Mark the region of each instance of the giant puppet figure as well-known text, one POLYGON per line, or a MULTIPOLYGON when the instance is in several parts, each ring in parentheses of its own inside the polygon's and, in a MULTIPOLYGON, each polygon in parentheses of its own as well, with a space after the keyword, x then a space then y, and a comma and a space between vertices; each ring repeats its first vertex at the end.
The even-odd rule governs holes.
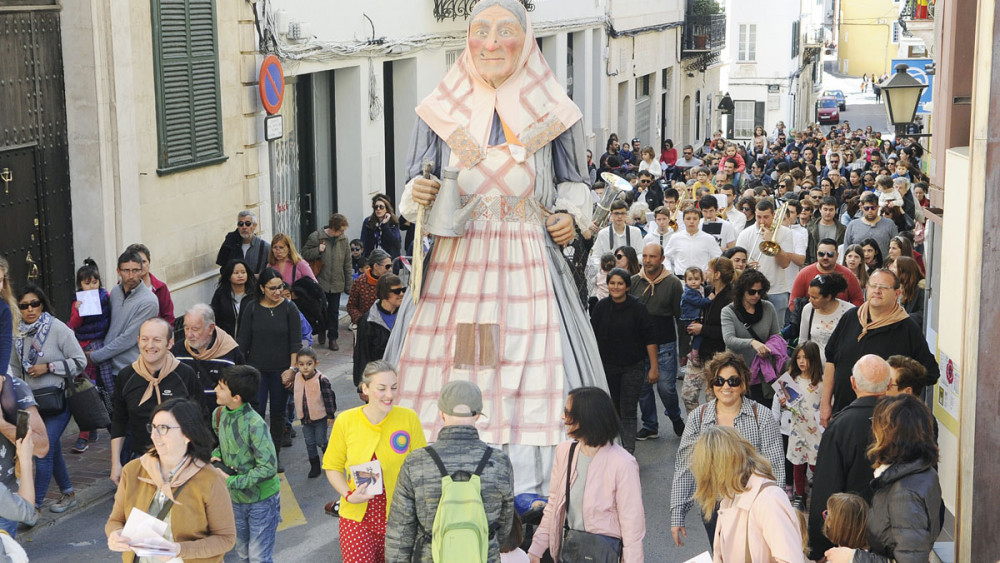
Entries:
POLYGON ((473 380, 482 389, 485 415, 477 425, 484 441, 505 446, 515 467, 515 492, 547 491, 554 446, 566 438, 561 418, 568 390, 588 384, 608 389, 593 332, 583 310, 571 271, 559 248, 574 239, 574 224, 584 231, 591 226, 592 200, 589 190, 580 111, 556 79, 539 50, 525 10, 517 0, 481 0, 472 11, 466 49, 433 92, 420 103, 408 161, 409 180, 400 203, 401 214, 415 218, 419 206, 446 205, 439 179, 444 168, 458 169, 454 216, 464 218, 464 235, 435 238, 416 307, 408 296, 385 356, 399 366, 399 402, 417 411, 430 438, 441 424, 437 402, 442 385, 453 379, 473 380), (421 172, 426 163, 433 163, 430 179, 421 172))

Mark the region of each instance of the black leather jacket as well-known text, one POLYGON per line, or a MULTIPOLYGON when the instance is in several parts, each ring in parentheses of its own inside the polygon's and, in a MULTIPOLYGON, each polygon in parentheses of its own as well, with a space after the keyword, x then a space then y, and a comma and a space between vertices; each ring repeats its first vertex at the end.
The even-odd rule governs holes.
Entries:
POLYGON ((882 563, 892 559, 899 563, 926 563, 933 545, 941 530, 940 511, 941 501, 941 491, 938 474, 929 462, 917 461, 891 466, 871 483, 874 490, 868 524, 868 537, 871 551, 856 550, 854 561, 860 563, 882 563))

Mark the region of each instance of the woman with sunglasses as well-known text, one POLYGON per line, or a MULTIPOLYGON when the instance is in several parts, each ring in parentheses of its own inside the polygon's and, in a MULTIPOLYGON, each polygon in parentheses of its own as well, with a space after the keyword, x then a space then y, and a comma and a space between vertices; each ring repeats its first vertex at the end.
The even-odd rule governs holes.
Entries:
POLYGON ((256 410, 263 418, 270 398, 270 432, 278 454, 278 472, 284 472, 280 460, 280 449, 286 430, 286 420, 287 389, 293 384, 296 362, 296 354, 302 346, 302 329, 299 311, 293 302, 284 298, 283 293, 285 285, 280 273, 272 268, 266 268, 258 278, 258 300, 245 305, 246 311, 241 320, 237 340, 246 357, 246 363, 261 371, 261 380, 257 398, 256 410))
POLYGON ((201 408, 197 403, 184 399, 171 399, 155 407, 147 429, 153 441, 153 449, 124 467, 111 514, 105 526, 109 550, 123 553, 123 561, 150 561, 154 559, 136 558, 131 552, 131 543, 143 539, 123 537, 122 531, 133 507, 170 523, 163 538, 169 543, 176 557, 192 562, 222 562, 226 553, 235 547, 236 529, 233 508, 223 473, 210 465, 214 437, 201 415, 201 408))
POLYGON ((392 274, 385 274, 378 278, 376 285, 376 292, 379 298, 371 307, 366 314, 361 317, 357 323, 356 341, 354 351, 354 366, 353 377, 355 386, 359 385, 366 365, 372 361, 382 359, 391 333, 394 327, 398 310, 402 303, 406 288, 398 277, 392 274))
POLYGON ((364 219, 361 231, 361 238, 363 245, 363 254, 368 257, 375 248, 380 248, 384 250, 394 259, 400 256, 401 252, 402 239, 398 221, 394 214, 392 204, 386 194, 376 194, 372 199, 372 214, 364 219))
MULTIPOLYGON (((723 338, 727 349, 741 355, 749 367, 757 356, 769 360, 772 352, 768 345, 771 338, 779 333, 781 328, 774 307, 765 297, 771 285, 764 274, 756 270, 747 270, 738 278, 733 286, 733 302, 722 310, 721 317, 723 338)), ((748 392, 752 398, 763 404, 770 405, 770 401, 766 401, 763 388, 767 383, 758 381, 749 385, 748 392)))
POLYGON ((616 262, 616 267, 625 270, 631 275, 635 275, 639 273, 640 268, 637 255, 635 249, 630 246, 621 246, 614 250, 616 262))
MULTIPOLYGON (((705 429, 715 426, 727 426, 733 428, 770 462, 777 483, 785 483, 784 449, 779 428, 768 407, 761 406, 748 397, 750 371, 747 362, 738 354, 731 351, 724 351, 717 354, 705 365, 705 379, 715 398, 689 413, 687 423, 677 452, 670 504, 670 516, 671 532, 676 546, 683 546, 686 535, 685 523, 687 514, 694 504, 695 480, 691 467, 694 448, 705 429)), ((717 512, 704 522, 709 541, 714 541, 717 512)))
POLYGON ((74 377, 82 372, 86 366, 86 358, 73 330, 52 315, 48 299, 42 289, 34 285, 27 285, 17 292, 18 308, 21 316, 10 362, 10 374, 24 380, 32 390, 48 435, 49 447, 46 455, 37 459, 35 477, 35 507, 40 507, 45 497, 50 481, 54 475, 61 494, 60 499, 50 507, 51 512, 60 513, 76 506, 77 502, 62 453, 60 439, 70 419, 70 413, 66 401, 65 390, 74 377))

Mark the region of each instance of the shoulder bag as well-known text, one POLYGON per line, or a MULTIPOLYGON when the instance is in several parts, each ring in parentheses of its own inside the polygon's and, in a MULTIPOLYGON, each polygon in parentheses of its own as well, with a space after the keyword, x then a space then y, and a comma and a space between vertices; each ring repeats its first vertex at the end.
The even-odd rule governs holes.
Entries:
POLYGON ((77 376, 65 393, 71 415, 76 420, 78 427, 84 430, 92 430, 110 427, 110 411, 97 387, 86 376, 77 376))
POLYGON ((617 563, 621 561, 623 548, 622 538, 570 529, 568 525, 568 517, 570 506, 570 481, 573 465, 573 455, 578 443, 574 442, 570 448, 567 461, 566 496, 563 538, 559 555, 558 563, 580 563, 584 562, 603 563, 617 563))
MULTIPOLYGON (((309 260, 308 263, 312 271, 315 276, 319 276, 323 268, 323 253, 321 252, 319 258, 313 260, 309 260)), ((322 243, 322 234, 321 230, 317 230, 317 237, 318 243, 322 243)))

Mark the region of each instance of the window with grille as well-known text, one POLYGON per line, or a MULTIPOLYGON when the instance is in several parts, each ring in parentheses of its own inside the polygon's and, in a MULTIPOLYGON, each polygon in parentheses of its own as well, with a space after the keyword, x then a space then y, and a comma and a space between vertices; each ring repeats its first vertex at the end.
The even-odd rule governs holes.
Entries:
POLYGON ((455 49, 453 50, 449 50, 445 52, 445 63, 446 69, 450 69, 454 64, 462 53, 463 49, 455 49))
POLYGON ((734 138, 741 139, 746 139, 752 137, 755 124, 755 101, 734 101, 734 138))
POLYGON ((739 24, 739 39, 738 62, 752 62, 756 61, 756 24, 739 24))
POLYGON ((215 0, 152 0, 151 8, 158 137, 158 174, 165 174, 226 161, 223 145, 215 0))

